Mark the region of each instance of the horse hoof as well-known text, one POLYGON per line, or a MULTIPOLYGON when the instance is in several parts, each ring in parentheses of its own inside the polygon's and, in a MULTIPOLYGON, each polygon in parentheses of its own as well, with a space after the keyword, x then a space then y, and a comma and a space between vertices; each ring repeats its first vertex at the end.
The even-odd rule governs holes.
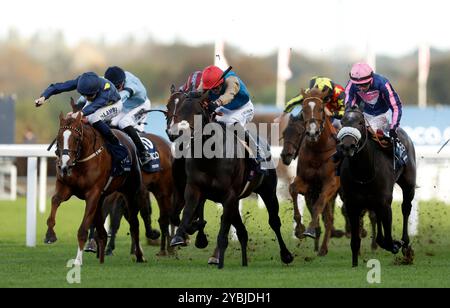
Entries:
POLYGON ((210 257, 208 260, 208 264, 211 265, 219 265, 219 259, 214 257, 210 257))
POLYGON ((341 230, 335 229, 336 230, 332 230, 331 235, 332 238, 342 238, 345 234, 345 232, 341 230))
POLYGON ((303 235, 309 237, 313 239, 316 239, 316 234, 315 229, 311 228, 307 228, 305 232, 304 231, 303 235))
POLYGON ((143 256, 139 258, 136 258, 136 263, 147 263, 147 261, 143 256))
POLYGON ((82 266, 82 262, 80 260, 76 259, 73 264, 75 266, 82 266))
POLYGON ((164 257, 168 255, 167 252, 168 251, 162 250, 160 251, 155 255, 158 257, 164 257))
POLYGON ((289 252, 286 253, 282 254, 281 255, 281 259, 284 264, 288 264, 292 263, 294 259, 293 255, 289 252))
POLYGON ((200 248, 198 249, 203 249, 207 247, 208 245, 208 241, 205 235, 202 236, 198 235, 197 235, 195 243, 195 247, 200 248))
POLYGON ((170 245, 170 246, 174 247, 175 246, 187 246, 186 242, 183 237, 175 235, 172 239, 170 245))
POLYGON ((109 249, 108 248, 105 252, 105 255, 108 256, 113 256, 113 250, 109 249))
POLYGON ((148 239, 152 240, 156 240, 160 237, 161 233, 158 230, 154 229, 153 228, 150 232, 146 233, 147 240, 148 239))
POLYGON ((47 233, 45 238, 44 241, 45 244, 52 244, 56 242, 57 240, 56 234, 54 233, 47 233))
POLYGON ((84 250, 86 252, 96 253, 97 251, 97 245, 94 239, 91 239, 87 245, 86 246, 84 250))
POLYGON ((297 225, 295 229, 295 236, 299 239, 304 239, 305 237, 304 233, 305 231, 305 227, 302 225, 297 225))
POLYGON ((322 257, 327 255, 328 254, 328 250, 326 249, 320 249, 320 252, 319 250, 318 256, 322 257))

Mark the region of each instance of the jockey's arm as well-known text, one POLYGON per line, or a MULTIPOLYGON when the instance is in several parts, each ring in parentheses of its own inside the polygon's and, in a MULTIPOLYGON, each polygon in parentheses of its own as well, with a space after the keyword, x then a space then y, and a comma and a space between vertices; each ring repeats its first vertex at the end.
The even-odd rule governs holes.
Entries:
POLYGON ((300 94, 298 95, 287 102, 284 111, 284 113, 290 113, 297 105, 301 105, 303 101, 304 98, 302 94, 300 94))
POLYGON ((128 88, 124 88, 121 92, 120 90, 119 94, 121 98, 122 102, 124 102, 133 95, 134 91, 130 88, 126 87, 128 88))
POLYGON ((240 90, 240 86, 239 79, 234 76, 229 76, 225 81, 225 90, 224 94, 219 97, 218 100, 221 105, 226 105, 230 103, 234 98, 240 90))
POLYGON ((381 90, 381 91, 386 99, 390 109, 392 112, 392 118, 390 128, 393 129, 397 128, 399 126, 402 115, 402 104, 397 94, 389 82, 385 83, 383 86, 381 90))
POLYGON ((356 88, 351 81, 349 81, 345 89, 345 99, 344 108, 349 108, 353 106, 356 102, 356 98, 355 96, 356 92, 356 88))
POLYGON ((107 105, 109 101, 103 97, 99 96, 97 97, 96 97, 92 103, 82 109, 82 112, 84 116, 87 116, 93 113, 99 109, 107 105))
POLYGON ((41 97, 45 97, 45 99, 47 99, 56 94, 57 94, 74 90, 76 90, 78 82, 78 77, 77 79, 71 80, 65 82, 52 84, 41 94, 41 97))

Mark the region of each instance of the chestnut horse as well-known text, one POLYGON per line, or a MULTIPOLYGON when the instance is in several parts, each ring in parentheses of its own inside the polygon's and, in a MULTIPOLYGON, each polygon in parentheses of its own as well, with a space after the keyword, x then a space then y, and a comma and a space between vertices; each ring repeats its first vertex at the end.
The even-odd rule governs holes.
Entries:
POLYGON ((60 204, 69 199, 72 195, 86 201, 84 217, 78 231, 78 252, 74 264, 82 266, 82 254, 87 239, 89 227, 94 224, 97 230, 96 239, 98 245, 97 256, 101 264, 104 262, 105 248, 107 240, 107 234, 104 228, 104 222, 101 209, 105 197, 113 192, 118 191, 124 195, 127 201, 131 237, 136 244, 135 254, 137 262, 146 262, 139 244, 139 222, 137 216, 140 209, 145 203, 145 188, 142 184, 141 172, 136 153, 136 149, 130 138, 120 131, 112 130, 123 145, 127 148, 132 164, 129 172, 117 177, 111 177, 112 165, 112 157, 106 149, 107 146, 102 136, 90 124, 85 124, 80 113, 75 113, 71 116, 64 117, 61 112, 59 119, 60 123, 57 139, 57 170, 56 191, 52 198, 52 206, 50 215, 47 221, 48 228, 45 239, 45 243, 54 243, 57 239, 54 229, 56 212, 60 204))
POLYGON ((337 142, 334 136, 334 129, 329 118, 326 114, 323 99, 328 93, 315 88, 307 92, 301 90, 304 97, 302 109, 303 118, 305 125, 289 126, 282 135, 295 134, 299 138, 304 132, 306 137, 298 148, 298 143, 302 140, 285 140, 285 147, 282 154, 282 158, 285 163, 290 163, 293 157, 297 155, 297 150, 299 156, 297 168, 297 175, 290 187, 290 193, 293 198, 294 206, 294 218, 297 224, 295 234, 299 237, 302 230, 301 218, 297 205, 297 193, 303 194, 308 208, 312 216, 312 220, 309 226, 303 234, 316 239, 316 251, 320 232, 319 218, 322 213, 324 217, 325 231, 323 242, 318 254, 322 257, 328 253, 328 244, 332 231, 334 215, 333 211, 334 201, 337 196, 340 185, 340 180, 335 174, 335 165, 331 158, 336 151, 337 142), (293 153, 286 147, 298 149, 293 153))

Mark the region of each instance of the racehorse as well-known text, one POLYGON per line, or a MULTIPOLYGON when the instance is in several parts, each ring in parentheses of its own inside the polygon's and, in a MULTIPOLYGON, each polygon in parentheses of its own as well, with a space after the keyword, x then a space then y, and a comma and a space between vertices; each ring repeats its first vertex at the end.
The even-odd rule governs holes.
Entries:
POLYGON ((384 150, 371 136, 368 129, 368 125, 363 113, 359 106, 354 106, 347 110, 341 122, 343 126, 338 135, 340 141, 339 150, 344 156, 340 169, 342 191, 350 221, 351 231, 352 266, 356 267, 358 263, 358 256, 360 248, 360 225, 358 221, 363 210, 367 208, 376 212, 377 222, 377 244, 384 249, 396 254, 401 249, 407 260, 412 261, 413 249, 409 246, 408 221, 416 188, 416 163, 414 146, 411 140, 404 130, 400 128, 396 130, 401 141, 406 148, 408 159, 405 165, 401 167, 393 167, 393 161, 392 146, 384 150), (402 211, 403 217, 403 229, 402 242, 392 239, 392 212, 391 208, 393 189, 395 183, 399 184, 403 193, 402 211))
MULTIPOLYGON (((290 165, 293 159, 297 158, 300 147, 300 144, 305 128, 300 117, 291 115, 289 118, 288 124, 282 134, 283 144, 283 148, 281 155, 282 160, 285 165, 290 165)), ((299 193, 297 186, 298 179, 294 179, 294 182, 289 187, 289 192, 293 201, 294 209, 294 219, 296 223, 295 232, 296 237, 300 239, 304 238, 303 232, 305 231, 305 227, 301 222, 302 218, 298 208, 298 201, 297 197, 299 193)), ((373 250, 377 248, 377 245, 375 240, 376 234, 375 228, 376 224, 375 212, 370 211, 369 214, 371 225, 372 234, 371 239, 371 246, 373 250)), ((345 235, 350 237, 350 226, 345 208, 345 204, 342 205, 342 213, 345 218, 345 235)), ((305 202, 311 215, 314 212, 312 206, 317 196, 308 195, 308 199, 305 202)), ((342 231, 335 229, 332 224, 332 230, 331 237, 342 237, 342 231)), ((319 251, 319 236, 321 232, 319 227, 315 241, 314 251, 319 251)), ((361 218, 361 231, 362 237, 365 237, 367 233, 363 227, 363 218, 361 218)), ((297 164, 296 173, 296 177, 300 177, 300 164, 297 164)), ((332 217, 334 221, 334 211, 335 203, 333 200, 332 205, 332 217)), ((327 219, 323 216, 324 221, 327 219)))
MULTIPOLYGON (((204 156, 202 151, 201 157, 187 156, 185 161, 186 184, 184 193, 185 205, 181 224, 172 240, 171 245, 179 245, 183 243, 186 231, 190 226, 195 214, 200 214, 203 210, 197 211, 207 199, 222 204, 223 208, 220 230, 217 238, 218 268, 223 268, 225 252, 228 245, 228 235, 231 224, 236 228, 236 232, 241 245, 242 261, 242 266, 247 266, 247 250, 248 234, 239 212, 239 200, 248 196, 252 191, 260 195, 266 205, 269 215, 269 223, 276 235, 279 243, 281 260, 288 265, 294 258, 286 247, 280 231, 281 221, 278 215, 279 205, 276 194, 277 178, 275 169, 269 169, 268 174, 251 183, 252 190, 244 188, 250 170, 246 158, 239 158, 234 150, 240 142, 236 137, 233 130, 230 126, 215 124, 221 128, 216 134, 224 133, 233 136, 233 156, 229 159, 230 146, 224 138, 215 144, 215 151, 219 156, 208 158, 204 156)), ((212 124, 212 113, 203 107, 204 97, 187 96, 174 114, 170 132, 172 136, 179 136, 180 130, 190 140, 200 135, 200 145, 203 149, 206 141, 195 129, 194 118, 201 119, 202 132, 206 125, 212 124)), ((183 149, 192 155, 196 153, 196 142, 191 142, 183 149)))
MULTIPOLYGON (((302 229, 301 218, 297 205, 297 193, 303 194, 308 208, 312 216, 312 220, 309 226, 302 234, 316 239, 315 250, 317 250, 320 233, 319 216, 323 214, 325 229, 324 239, 318 255, 323 256, 328 253, 328 245, 332 231, 334 215, 333 210, 334 202, 340 187, 340 179, 335 174, 335 164, 331 158, 336 151, 337 142, 334 136, 335 131, 325 111, 324 97, 329 93, 314 88, 309 91, 301 90, 304 97, 302 108, 304 127, 298 119, 298 125, 291 125, 283 132, 285 148, 283 148, 282 159, 287 165, 298 153, 297 175, 289 188, 294 204, 294 218, 296 222, 296 234, 299 238, 302 229), (304 132, 305 139, 301 142, 300 138, 304 132)), ((291 116, 290 123, 294 122, 295 118, 291 116)))
POLYGON ((54 243, 57 239, 54 229, 56 212, 61 203, 69 199, 72 195, 86 201, 86 206, 84 216, 78 231, 78 252, 74 264, 82 266, 82 256, 88 233, 89 227, 94 223, 97 231, 96 238, 98 245, 97 256, 102 264, 104 261, 105 249, 107 238, 107 234, 104 228, 101 208, 104 198, 111 193, 117 191, 121 192, 126 197, 128 208, 128 216, 131 236, 136 245, 135 253, 137 262, 146 262, 139 244, 139 222, 137 217, 139 209, 145 204, 145 189, 142 183, 141 171, 136 154, 136 148, 130 139, 122 132, 113 129, 114 134, 127 149, 131 160, 131 168, 129 172, 117 177, 110 176, 112 169, 112 159, 110 154, 106 149, 106 145, 102 136, 92 126, 85 124, 80 113, 75 113, 66 117, 61 113, 59 117, 60 122, 59 131, 56 139, 57 143, 57 170, 56 191, 52 198, 52 207, 50 215, 47 221, 48 228, 45 239, 45 243, 54 243))
MULTIPOLYGON (((180 215, 185 205, 184 195, 186 184, 185 159, 182 157, 173 160, 172 174, 174 181, 173 206, 173 213, 171 217, 171 223, 178 227, 180 224, 180 215)), ((179 108, 190 93, 179 90, 177 90, 173 84, 170 89, 170 96, 166 105, 167 110, 166 113, 166 132, 170 140, 174 141, 173 137, 170 133, 170 128, 175 124, 174 120, 178 117, 177 112, 179 108)), ((203 210, 204 202, 199 205, 192 223, 186 232, 191 235, 198 231, 195 242, 195 247, 202 249, 208 247, 208 240, 206 234, 204 233, 204 229, 207 222, 204 219, 204 215, 203 210)), ((183 240, 183 245, 186 243, 183 240)))

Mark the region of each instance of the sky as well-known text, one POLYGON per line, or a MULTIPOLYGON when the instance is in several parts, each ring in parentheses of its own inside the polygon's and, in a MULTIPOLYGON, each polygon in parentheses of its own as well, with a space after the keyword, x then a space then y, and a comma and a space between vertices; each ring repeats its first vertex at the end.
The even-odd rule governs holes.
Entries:
POLYGON ((29 37, 38 31, 50 33, 61 30, 70 46, 84 39, 97 39, 102 38, 107 42, 114 43, 132 34, 139 40, 146 39, 150 34, 155 40, 168 43, 178 40, 191 44, 211 43, 218 39, 222 39, 250 54, 265 54, 276 50, 278 46, 282 45, 317 56, 329 56, 336 52, 355 54, 364 54, 369 47, 378 54, 398 56, 411 52, 421 43, 426 43, 438 49, 450 49, 450 41, 448 37, 450 0, 371 0, 316 0, 312 1, 296 0, 257 1, 251 0, 160 0, 156 1, 138 0, 79 0, 75 1, 51 0, 6 0, 2 5, 2 15, 0 19, 0 38, 5 37, 10 28, 15 28, 23 37, 29 37))

